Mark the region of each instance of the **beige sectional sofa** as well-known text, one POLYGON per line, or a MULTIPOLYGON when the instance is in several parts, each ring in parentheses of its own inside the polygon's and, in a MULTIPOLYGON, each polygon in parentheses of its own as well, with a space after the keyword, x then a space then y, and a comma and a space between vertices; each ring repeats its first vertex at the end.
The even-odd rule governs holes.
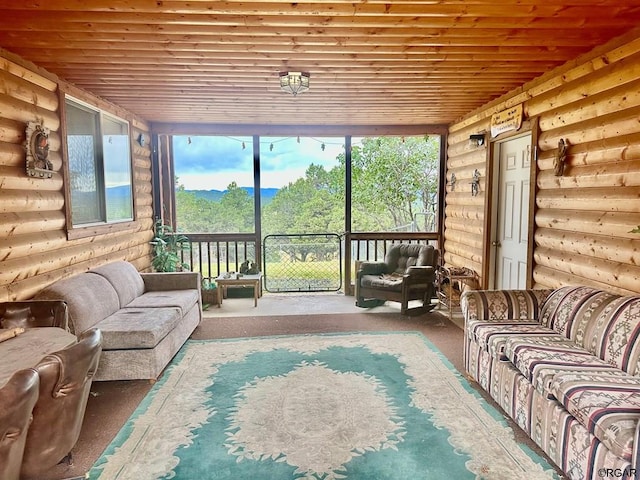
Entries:
POLYGON ((583 286, 568 286, 553 290, 466 291, 460 299, 465 321, 465 365, 468 372, 491 396, 501 407, 564 472, 569 479, 640 478, 640 295, 622 296, 583 286))
POLYGON ((113 380, 156 379, 202 320, 202 307, 200 274, 189 272, 167 273, 139 273, 133 265, 124 261, 117 261, 56 282, 38 293, 35 299, 61 299, 67 303, 69 310, 69 329, 77 335, 93 327, 99 328, 103 336, 103 350, 95 380, 113 380))

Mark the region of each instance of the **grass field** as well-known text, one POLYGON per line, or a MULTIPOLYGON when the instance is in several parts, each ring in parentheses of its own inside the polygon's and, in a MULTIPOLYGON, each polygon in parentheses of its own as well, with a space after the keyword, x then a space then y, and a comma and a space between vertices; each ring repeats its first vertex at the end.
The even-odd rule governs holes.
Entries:
MULTIPOLYGON (((326 261, 290 262, 286 261, 276 262, 267 262, 266 266, 263 271, 265 286, 269 291, 336 291, 342 288, 342 282, 340 265, 337 260, 326 261)), ((219 272, 208 272, 205 265, 202 274, 203 278, 215 278, 219 272)))

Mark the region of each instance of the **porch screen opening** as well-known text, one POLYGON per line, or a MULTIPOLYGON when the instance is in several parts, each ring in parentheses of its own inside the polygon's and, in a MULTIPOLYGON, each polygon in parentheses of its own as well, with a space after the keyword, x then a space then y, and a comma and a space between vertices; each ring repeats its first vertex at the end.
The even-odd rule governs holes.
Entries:
POLYGON ((439 169, 440 161, 440 136, 389 136, 352 138, 352 232, 434 232, 438 231, 437 218, 439 169))

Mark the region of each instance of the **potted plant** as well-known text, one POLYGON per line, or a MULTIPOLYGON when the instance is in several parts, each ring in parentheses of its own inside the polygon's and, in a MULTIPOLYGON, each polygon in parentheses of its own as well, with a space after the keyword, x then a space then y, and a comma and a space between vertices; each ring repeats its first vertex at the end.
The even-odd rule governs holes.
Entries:
POLYGON ((150 242, 153 247, 153 256, 152 265, 155 271, 160 272, 174 272, 188 270, 189 266, 187 263, 182 261, 181 253, 190 249, 190 243, 187 237, 183 235, 175 233, 170 225, 164 224, 161 219, 157 219, 154 225, 154 239, 150 242))
POLYGON ((211 278, 205 277, 202 280, 201 290, 202 300, 205 308, 212 304, 218 305, 218 297, 217 284, 211 278))

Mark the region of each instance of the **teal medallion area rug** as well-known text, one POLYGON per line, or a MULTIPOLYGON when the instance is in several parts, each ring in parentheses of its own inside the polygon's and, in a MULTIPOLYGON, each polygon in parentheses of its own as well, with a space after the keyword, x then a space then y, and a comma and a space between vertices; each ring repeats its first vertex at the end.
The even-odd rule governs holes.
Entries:
POLYGON ((557 478, 552 467, 544 459, 514 440, 513 433, 500 413, 481 397, 421 333, 387 332, 269 337, 234 340, 188 341, 89 473, 89 479, 116 480, 173 479, 177 480, 296 479, 321 480, 503 479, 522 478, 541 480, 557 478))

